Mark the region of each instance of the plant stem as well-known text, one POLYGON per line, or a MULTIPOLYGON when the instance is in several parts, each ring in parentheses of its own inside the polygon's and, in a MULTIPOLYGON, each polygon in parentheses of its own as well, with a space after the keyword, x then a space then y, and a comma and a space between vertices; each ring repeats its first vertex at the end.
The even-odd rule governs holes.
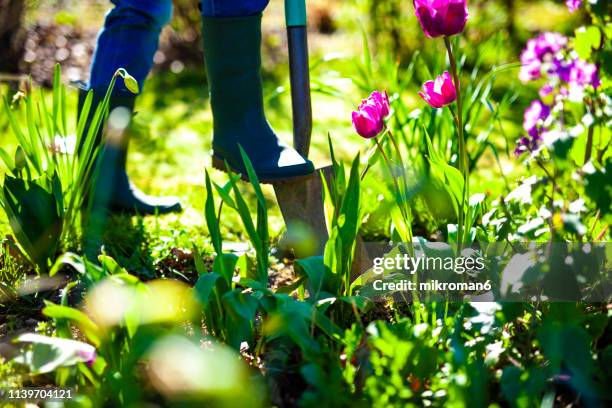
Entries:
MULTIPOLYGON (((360 175, 360 180, 363 181, 369 170, 371 166, 370 165, 370 161, 376 150, 377 149, 372 148, 367 156, 366 165, 366 166, 360 175)), ((388 131, 384 131, 381 136, 376 136, 381 138, 385 136, 387 132, 388 131)))
POLYGON ((456 90, 457 115, 456 116, 451 108, 457 127, 459 154, 459 169, 463 176, 464 180, 464 184, 462 201, 460 207, 458 225, 458 244, 462 245, 464 241, 464 233, 467 241, 468 232, 464 231, 465 227, 464 223, 465 219, 465 207, 467 203, 469 195, 469 166, 464 133, 462 109, 461 85, 456 60, 449 37, 445 36, 444 41, 448 53, 451 70, 456 90))
POLYGON ((588 163, 591 157, 593 145, 594 127, 595 126, 590 126, 588 130, 588 134, 587 139, 585 151, 584 164, 588 163))

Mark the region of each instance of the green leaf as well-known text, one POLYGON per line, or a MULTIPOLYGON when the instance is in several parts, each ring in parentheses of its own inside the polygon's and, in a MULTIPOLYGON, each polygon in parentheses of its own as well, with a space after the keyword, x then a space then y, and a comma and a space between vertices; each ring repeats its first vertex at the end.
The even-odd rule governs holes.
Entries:
POLYGON ((373 306, 373 304, 371 300, 365 297, 361 296, 343 296, 339 298, 340 300, 356 307, 359 311, 363 313, 373 306))
POLYGON ((194 288, 195 292, 197 298, 204 307, 206 307, 210 301, 210 296, 214 289, 216 282, 222 277, 218 274, 213 272, 211 273, 207 273, 201 274, 194 288))
POLYGON ((602 34, 600 30, 597 26, 590 26, 588 27, 580 27, 575 31, 574 48, 580 58, 585 60, 589 60, 593 51, 600 48, 602 39, 602 34))
MULTIPOLYGON (((222 187, 217 184, 213 182, 213 184, 217 192, 222 199, 225 205, 237 211, 236 205, 233 199, 229 193, 232 188, 232 183, 233 182, 229 181, 222 187)), ((241 177, 238 175, 231 175, 233 181, 238 181, 241 177)))
POLYGON ((317 301, 319 298, 319 294, 323 291, 332 293, 336 293, 338 289, 337 287, 331 287, 330 283, 334 281, 330 278, 326 279, 326 273, 331 274, 324 263, 324 258, 321 256, 308 257, 310 258, 297 259, 294 264, 295 270, 298 275, 303 276, 307 278, 307 288, 313 301, 317 301))
POLYGON ((6 175, 2 190, 1 199, 15 237, 29 258, 42 269, 46 270, 48 262, 55 257, 62 231, 62 219, 56 197, 50 190, 51 181, 44 177, 29 182, 24 180, 6 175))
POLYGON ((4 149, 0 148, 0 157, 4 163, 9 174, 14 175, 13 173, 14 167, 15 169, 15 164, 13 160, 8 153, 4 149))
POLYGON ((100 331, 98 327, 89 317, 79 310, 66 306, 56 305, 52 303, 47 303, 46 307, 43 310, 43 314, 53 319, 65 319, 77 324, 86 336, 88 340, 92 342, 96 346, 100 344, 100 331))
POLYGON ((106 255, 99 255, 98 259, 101 265, 104 269, 106 271, 111 275, 115 274, 124 273, 128 272, 118 264, 113 258, 106 255))
MULTIPOLYGON (((343 242, 352 247, 355 241, 360 224, 361 208, 361 200, 360 177, 359 168, 360 158, 359 153, 355 158, 352 164, 349 180, 345 195, 342 201, 342 205, 340 211, 340 217, 344 216, 343 224, 339 228, 340 232, 340 236, 343 242)), ((345 255, 348 248, 345 248, 345 255)))
POLYGON ((196 271, 197 271, 199 275, 207 274, 208 272, 202 258, 202 256, 199 250, 195 244, 193 245, 194 257, 194 262, 196 267, 196 271))
POLYGON ((224 309, 227 313, 225 321, 225 325, 228 339, 227 342, 230 346, 236 349, 240 349, 241 343, 244 342, 252 343, 253 337, 253 329, 254 319, 258 304, 258 300, 252 295, 235 290, 226 293, 222 298, 224 309))
POLYGON ((208 172, 205 171, 206 192, 205 209, 205 216, 210 236, 216 253, 218 254, 222 254, 222 241, 221 234, 217 218, 211 182, 208 172))
POLYGON ((26 351, 14 360, 29 367, 32 374, 43 374, 52 372, 62 367, 68 367, 73 366, 79 363, 90 363, 95 357, 95 348, 89 344, 74 340, 51 337, 30 333, 18 336, 15 342, 21 343, 28 343, 32 345, 31 349, 26 351))
POLYGON ((213 272, 216 272, 224 278, 228 285, 232 285, 232 280, 237 263, 239 259, 237 255, 230 253, 223 253, 218 255, 214 258, 213 265, 213 272))
POLYGON ((464 183, 462 174, 458 169, 448 164, 439 153, 435 151, 428 134, 425 129, 425 137, 427 145, 428 155, 428 159, 430 166, 430 176, 433 182, 442 184, 445 189, 452 198, 453 206, 457 215, 459 214, 459 209, 463 200, 463 195, 464 183))
POLYGON ((236 290, 226 293, 223 297, 223 302, 227 307, 228 312, 236 318, 240 317, 241 318, 249 321, 253 320, 257 309, 258 303, 256 298, 249 294, 236 290))

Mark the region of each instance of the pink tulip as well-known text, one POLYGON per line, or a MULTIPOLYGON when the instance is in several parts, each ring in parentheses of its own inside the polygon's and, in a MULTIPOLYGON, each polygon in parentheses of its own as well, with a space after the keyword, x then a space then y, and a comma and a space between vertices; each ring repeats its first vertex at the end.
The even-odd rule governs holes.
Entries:
POLYGON ((416 15, 423 30, 428 37, 433 38, 443 36, 451 36, 461 33, 464 29, 469 15, 466 0, 413 0, 416 15))
POLYGON ((359 135, 365 138, 372 138, 378 136, 384 128, 384 118, 390 113, 389 102, 386 92, 382 92, 375 91, 366 99, 360 104, 357 111, 352 112, 352 121, 354 128, 359 135))
POLYGON ((451 104, 456 100, 457 96, 456 89, 454 84, 448 71, 445 71, 442 75, 438 76, 434 81, 428 81, 423 84, 423 92, 419 92, 419 94, 424 101, 434 108, 441 108, 451 104))
POLYGON ((363 101, 360 107, 365 104, 373 102, 379 109, 380 113, 383 118, 387 116, 390 111, 389 100, 386 91, 381 92, 377 91, 373 91, 369 98, 363 101))

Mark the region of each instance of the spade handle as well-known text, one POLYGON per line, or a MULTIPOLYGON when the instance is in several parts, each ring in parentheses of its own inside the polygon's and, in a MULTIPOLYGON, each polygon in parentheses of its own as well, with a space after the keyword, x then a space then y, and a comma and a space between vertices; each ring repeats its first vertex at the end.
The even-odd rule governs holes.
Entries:
POLYGON ((293 128, 293 140, 294 148, 304 156, 308 156, 310 146, 312 129, 312 114, 310 80, 306 6, 305 0, 285 0, 285 11, 289 52, 289 60, 292 106, 293 128))

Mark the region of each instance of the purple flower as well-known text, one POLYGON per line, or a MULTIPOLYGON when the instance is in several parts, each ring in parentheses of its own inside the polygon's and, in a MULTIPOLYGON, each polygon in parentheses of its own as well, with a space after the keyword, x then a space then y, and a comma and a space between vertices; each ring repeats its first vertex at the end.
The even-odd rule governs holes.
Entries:
POLYGON ((517 140, 517 145, 514 152, 517 156, 522 154, 522 153, 535 151, 543 139, 543 135, 546 130, 543 125, 543 123, 550 115, 551 111, 550 107, 538 100, 534 100, 531 104, 525 111, 523 126, 527 134, 517 140))
POLYGON ((539 100, 534 100, 531 104, 524 112, 524 117, 523 126, 525 130, 529 136, 535 137, 540 135, 543 128, 542 123, 549 117, 551 112, 550 107, 544 104, 539 100))
POLYGON ((426 81, 423 86, 423 91, 418 93, 422 99, 434 108, 441 108, 447 106, 457 99, 456 88, 448 71, 445 71, 442 75, 438 76, 434 81, 426 81))
POLYGON ((443 36, 451 36, 461 33, 464 29, 469 15, 466 0, 413 0, 416 15, 424 32, 428 37, 433 38, 443 36))
POLYGON ((522 61, 522 65, 519 74, 519 78, 523 83, 539 79, 541 75, 541 66, 542 66, 541 62, 536 59, 532 60, 522 61))
POLYGON ((571 14, 572 13, 573 13, 581 7, 582 1, 583 0, 566 0, 565 3, 571 14))
POLYGON ((386 92, 382 92, 375 91, 366 99, 360 104, 357 111, 352 112, 352 121, 354 128, 359 135, 365 138, 372 138, 378 136, 384 128, 384 119, 389 113, 389 101, 386 92))
POLYGON ((539 91, 539 95, 541 99, 545 99, 549 96, 554 92, 555 88, 553 85, 546 83, 539 91))
POLYGON ((541 59, 548 54, 554 55, 559 51, 565 48, 568 42, 567 38, 559 33, 551 32, 545 32, 536 38, 535 51, 539 58, 541 59))
POLYGON ((568 76, 568 82, 572 84, 576 84, 583 87, 590 85, 594 87, 594 88, 598 88, 600 84, 598 73, 598 69, 596 65, 587 62, 581 59, 577 59, 573 63, 568 76))
POLYGON ((574 61, 568 61, 560 57, 556 57, 553 61, 551 66, 549 70, 549 75, 557 76, 561 81, 568 82, 570 81, 570 75, 574 65, 574 61))
POLYGON ((522 66, 520 72, 519 77, 521 81, 526 82, 539 79, 541 76, 541 71, 543 63, 548 62, 560 51, 566 47, 567 43, 567 38, 558 33, 546 32, 535 38, 528 40, 526 46, 522 52, 520 58, 522 66))
POLYGON ((97 357, 97 354, 95 348, 91 347, 92 348, 85 348, 76 351, 76 355, 85 363, 90 367, 93 365, 97 357))

